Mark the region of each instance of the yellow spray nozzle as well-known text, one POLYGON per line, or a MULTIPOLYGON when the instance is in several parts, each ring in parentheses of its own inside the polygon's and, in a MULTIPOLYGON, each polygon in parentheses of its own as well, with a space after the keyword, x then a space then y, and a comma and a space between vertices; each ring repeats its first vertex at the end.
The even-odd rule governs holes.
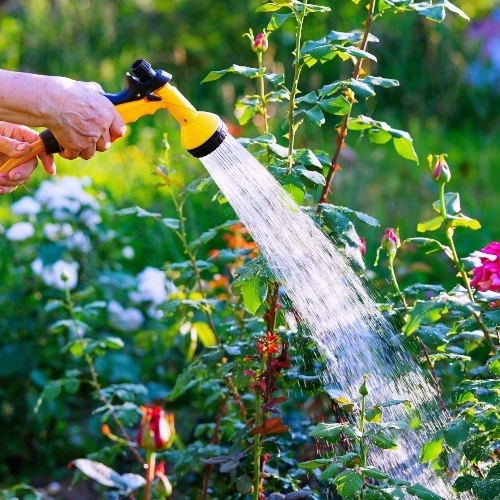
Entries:
MULTIPOLYGON (((152 114, 162 108, 167 109, 181 126, 181 141, 184 147, 193 155, 197 157, 205 156, 217 148, 223 141, 227 134, 227 130, 220 117, 211 113, 197 111, 191 103, 181 94, 179 90, 169 83, 171 76, 160 70, 155 72, 147 62, 142 59, 135 61, 130 70, 141 80, 149 77, 146 83, 155 79, 162 85, 138 100, 133 100, 116 104, 116 108, 126 123, 132 122, 147 114, 152 114)), ((120 96, 134 94, 133 86, 137 84, 137 79, 128 80, 126 89, 112 98, 116 99, 120 96)))

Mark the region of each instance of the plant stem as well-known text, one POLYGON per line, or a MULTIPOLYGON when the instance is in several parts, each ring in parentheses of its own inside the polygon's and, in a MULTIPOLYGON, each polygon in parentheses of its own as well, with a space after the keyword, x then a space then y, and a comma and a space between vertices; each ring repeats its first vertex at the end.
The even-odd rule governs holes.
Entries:
MULTIPOLYGON (((454 228, 449 223, 447 219, 447 214, 445 200, 445 183, 440 184, 440 213, 444 220, 445 228, 445 233, 452 255, 452 259, 461 276, 467 292, 467 294, 471 302, 475 302, 474 295, 470 286, 470 281, 464 268, 461 263, 455 246, 453 237, 454 233, 454 228)), ((473 314, 480 326, 488 343, 494 352, 498 351, 498 346, 495 345, 488 329, 480 313, 474 312, 473 314)))
MULTIPOLYGON (((261 472, 261 458, 262 450, 261 435, 257 432, 254 436, 254 478, 253 485, 252 500, 259 500, 260 494, 261 472)), ((258 427, 262 425, 261 404, 261 395, 256 389, 255 396, 255 427, 258 427)), ((261 360, 260 372, 262 373, 264 369, 264 360, 261 360)))
POLYGON ((288 113, 289 127, 288 137, 289 141, 288 156, 288 167, 290 171, 293 166, 293 155, 295 135, 296 130, 295 127, 294 115, 295 103, 295 97, 298 91, 298 84, 302 67, 300 60, 301 56, 300 50, 303 24, 306 12, 306 8, 308 0, 304 0, 301 12, 296 15, 297 24, 295 49, 294 74, 289 101, 289 109, 288 113))
POLYGON ((151 451, 146 453, 146 461, 147 465, 146 474, 146 483, 145 487, 144 500, 151 500, 152 490, 152 485, 154 478, 155 465, 156 457, 156 453, 151 451))
MULTIPOLYGON (((326 203, 328 194, 329 194, 333 177, 336 171, 340 169, 338 162, 341 150, 344 145, 345 139, 347 135, 347 126, 350 115, 350 111, 348 114, 344 115, 335 140, 336 144, 334 152, 332 156, 331 163, 326 179, 325 185, 322 190, 315 213, 320 213, 322 209, 320 205, 326 203)), ((370 0, 368 7, 368 13, 365 25, 362 41, 360 48, 365 51, 367 47, 370 32, 374 17, 375 5, 375 0, 370 0)), ((363 58, 358 58, 353 70, 352 77, 356 81, 359 77, 363 61, 363 58)), ((354 96, 349 93, 346 97, 352 106, 354 102, 354 96)))
MULTIPOLYGON (((366 395, 362 393, 361 404, 361 409, 359 427, 361 434, 365 433, 364 432, 366 414, 366 395)), ((359 441, 360 445, 360 466, 365 468, 367 459, 367 450, 364 443, 363 436, 361 436, 359 441)), ((366 375, 365 377, 365 384, 366 382, 366 375)))
MULTIPOLYGON (((196 257, 189 249, 189 245, 187 239, 187 233, 185 227, 185 219, 183 213, 183 206, 187 199, 188 195, 187 195, 179 202, 176 197, 171 185, 168 181, 168 175, 167 178, 167 182, 171 197, 179 219, 179 229, 176 233, 181 241, 185 255, 187 256, 191 264, 197 286, 204 299, 207 298, 203 289, 201 275, 196 262, 196 257)), ((203 309, 209 325, 215 337, 217 344, 220 344, 220 340, 210 311, 206 305, 203 309)))
MULTIPOLYGON (((103 393, 92 358, 89 353, 85 352, 85 344, 84 337, 77 322, 77 318, 74 310, 75 304, 71 295, 69 288, 65 286, 66 304, 67 311, 69 311, 74 330, 84 353, 84 358, 90 372, 91 378, 91 384, 98 395, 99 399, 105 407, 110 409, 112 413, 110 413, 122 436, 127 441, 131 443, 132 439, 128 434, 123 424, 114 410, 111 402, 103 393)), ((130 445, 130 449, 138 462, 144 465, 144 460, 138 451, 130 445)))
POLYGON ((393 262, 393 256, 389 256, 388 261, 388 266, 390 273, 392 282, 399 296, 405 310, 406 311, 408 310, 408 306, 406 302, 404 294, 401 291, 395 274, 393 262))
MULTIPOLYGON (((259 95, 261 103, 261 114, 264 119, 264 130, 267 135, 269 133, 268 122, 268 118, 266 105, 265 86, 264 76, 258 76, 259 88, 259 95)), ((258 66, 261 70, 263 67, 263 52, 257 52, 258 66)))

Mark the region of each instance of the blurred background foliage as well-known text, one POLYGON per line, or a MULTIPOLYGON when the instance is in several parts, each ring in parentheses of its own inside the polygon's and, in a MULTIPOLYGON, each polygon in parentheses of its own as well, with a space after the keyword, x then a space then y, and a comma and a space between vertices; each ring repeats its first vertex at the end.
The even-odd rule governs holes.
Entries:
MULTIPOLYGON (((471 24, 451 14, 439 25, 417 15, 381 16, 372 31, 381 41, 368 47, 379 60, 364 68, 371 74, 399 80, 400 88, 379 90, 377 96, 357 104, 368 115, 411 133, 420 162, 418 166, 397 156, 389 147, 369 144, 368 138, 351 131, 341 165, 343 170, 334 179, 330 202, 374 215, 382 227, 366 230, 368 268, 372 264, 384 227, 399 227, 402 238, 414 236, 417 222, 431 217, 430 203, 437 197, 437 189, 427 170, 427 154, 447 153, 452 172, 451 191, 461 191, 463 212, 481 221, 483 228, 465 239, 457 235, 458 250, 462 255, 485 246, 489 241, 500 240, 500 198, 499 193, 500 135, 500 72, 485 50, 486 42, 474 35, 474 28, 493 21, 500 0, 455 0, 456 4, 471 17, 471 24)), ((211 84, 199 84, 209 71, 227 68, 234 63, 253 67, 255 57, 243 35, 251 27, 255 33, 266 27, 270 15, 255 12, 261 1, 193 0, 0 0, 0 68, 98 81, 107 92, 118 92, 124 84, 124 75, 132 62, 140 57, 173 74, 173 81, 197 108, 222 114, 236 135, 258 135, 259 122, 240 127, 232 110, 236 98, 253 91, 245 80, 230 76, 211 84)), ((60 175, 91 176, 96 193, 117 208, 137 205, 167 217, 172 208, 160 190, 154 189, 159 179, 151 175, 154 158, 161 154, 162 135, 167 132, 174 156, 182 154, 175 122, 163 112, 130 125, 126 138, 115 144, 107 154, 97 154, 90 162, 57 160, 60 175)), ((179 257, 180 250, 169 234, 146 221, 138 226, 137 219, 108 216, 107 225, 120 236, 128 237, 136 255, 128 264, 135 273, 148 265, 158 267, 179 257)), ((303 39, 318 39, 331 30, 346 31, 362 28, 363 12, 351 0, 317 1, 333 8, 328 15, 308 17, 303 39)), ((229 208, 212 201, 213 191, 191 199, 185 207, 193 237, 231 217, 229 208)), ((451 267, 431 265, 419 250, 400 251, 405 264, 399 268, 413 277, 408 282, 445 282, 451 267)), ((264 65, 276 73, 290 67, 290 54, 294 39, 291 23, 272 35, 264 65)), ((305 92, 349 75, 351 65, 334 61, 302 73, 301 90, 305 92)), ((297 147, 319 148, 332 153, 335 122, 330 120, 323 128, 304 127, 297 140, 297 147)), ((32 325, 41 319, 28 316, 40 299, 31 285, 16 282, 28 310, 21 319, 32 325)), ((19 188, 14 194, 0 198, 0 227, 15 220, 8 207, 27 193, 19 188)), ((178 180, 188 182, 204 173, 201 164, 192 158, 185 159, 178 180)), ((33 192, 44 176, 38 171, 28 189, 33 192)), ((45 356, 57 356, 56 348, 46 351, 45 356)), ((68 443, 51 443, 64 450, 68 443)), ((56 425, 72 426, 62 418, 56 425)), ((284 107, 274 110, 284 118, 284 107)), ((93 443, 79 443, 84 449, 93 443)), ((274 129, 277 138, 284 134, 274 129)), ((51 455, 41 453, 44 461, 51 455)))

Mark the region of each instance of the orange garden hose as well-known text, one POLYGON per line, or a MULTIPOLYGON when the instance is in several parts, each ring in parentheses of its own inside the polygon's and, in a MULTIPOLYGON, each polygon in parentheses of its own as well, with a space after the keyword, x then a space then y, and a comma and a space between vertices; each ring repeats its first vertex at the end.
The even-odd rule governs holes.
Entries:
POLYGON ((31 144, 30 152, 20 158, 12 158, 7 161, 4 165, 0 166, 0 173, 5 173, 20 165, 37 156, 45 151, 45 147, 43 141, 40 139, 31 144))

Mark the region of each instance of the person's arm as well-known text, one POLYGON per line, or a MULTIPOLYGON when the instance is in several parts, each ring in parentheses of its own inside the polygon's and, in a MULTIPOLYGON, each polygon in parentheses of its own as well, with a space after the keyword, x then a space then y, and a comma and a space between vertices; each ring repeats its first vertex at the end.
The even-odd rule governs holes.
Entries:
POLYGON ((109 100, 102 95, 102 90, 98 84, 81 82, 66 78, 0 70, 0 120, 32 127, 45 127, 50 129, 64 150, 61 154, 64 158, 73 159, 79 156, 85 159, 91 158, 95 151, 106 151, 112 142, 123 135, 125 131, 125 125, 121 117, 109 100))

